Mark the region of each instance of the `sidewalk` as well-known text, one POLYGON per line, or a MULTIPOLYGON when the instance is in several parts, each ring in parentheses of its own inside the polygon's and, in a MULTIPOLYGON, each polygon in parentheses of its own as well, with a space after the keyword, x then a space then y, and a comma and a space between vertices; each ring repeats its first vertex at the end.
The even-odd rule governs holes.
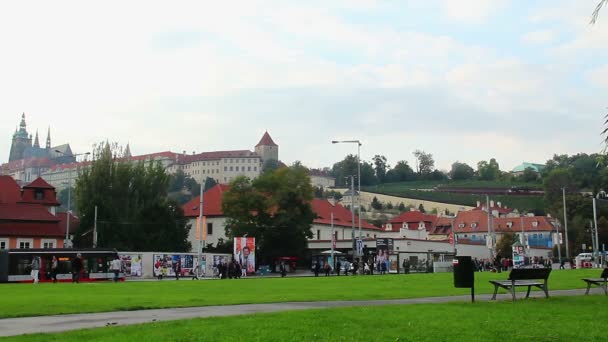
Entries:
MULTIPOLYGON (((0 319, 0 336, 11 336, 24 334, 57 332, 80 329, 102 327, 110 325, 125 325, 194 318, 212 317, 295 310, 317 309, 343 307, 406 304, 441 303, 454 302, 470 302, 470 295, 458 296, 434 297, 404 299, 382 300, 346 301, 307 302, 294 302, 214 306, 146 310, 64 315, 29 317, 20 318, 0 319)), ((575 290, 558 290, 549 292, 551 296, 571 296, 584 295, 586 289, 577 289, 575 290)), ((489 301, 492 294, 480 294, 475 297, 476 301, 489 301)), ((540 291, 532 291, 530 297, 544 298, 544 294, 540 291)), ((511 300, 511 294, 502 294, 497 296, 498 300, 511 300)))

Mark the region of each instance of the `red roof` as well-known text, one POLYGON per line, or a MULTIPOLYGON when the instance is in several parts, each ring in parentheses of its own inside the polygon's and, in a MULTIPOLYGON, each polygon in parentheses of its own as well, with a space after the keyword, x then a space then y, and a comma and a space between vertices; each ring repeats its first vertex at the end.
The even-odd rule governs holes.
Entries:
POLYGON ((263 136, 259 142, 255 147, 262 146, 278 146, 272 139, 267 131, 266 131, 263 136))
MULTIPOLYGON (((203 201, 203 216, 223 216, 222 205, 222 197, 223 193, 229 190, 229 185, 218 184, 204 192, 203 201)), ((182 206, 185 217, 198 217, 200 214, 200 197, 199 195, 182 206)))
POLYGON ((27 221, 50 222, 60 222, 59 218, 51 214, 45 206, 33 204, 0 204, 0 221, 27 221))
POLYGON ((14 179, 10 176, 0 176, 0 204, 14 204, 20 200, 20 190, 21 190, 19 186, 14 179))
POLYGON ((58 223, 50 222, 29 222, 11 223, 1 222, 0 220, 0 236, 14 236, 23 237, 27 236, 32 237, 61 237, 65 236, 65 229, 62 230, 58 223))
MULTIPOLYGON (((521 232, 523 223, 524 231, 555 231, 553 220, 545 216, 528 216, 524 217, 492 217, 492 227, 495 232, 521 232)), ((454 231, 457 233, 488 232, 488 214, 480 210, 467 211, 459 212, 454 221, 454 231)))
POLYGON ((43 178, 39 177, 34 180, 34 181, 23 187, 24 189, 28 188, 43 189, 55 189, 55 188, 46 182, 43 178))
POLYGON ((416 210, 417 211, 407 211, 394 218, 389 221, 391 223, 409 223, 430 222, 434 223, 437 219, 437 216, 433 215, 428 215, 416 210))
MULTIPOLYGON (((317 218, 312 222, 319 224, 331 225, 331 214, 333 211, 334 220, 333 222, 334 226, 352 227, 352 212, 337 202, 334 207, 328 200, 322 199, 313 199, 312 206, 313 211, 317 214, 317 218)), ((361 219, 361 227, 367 229, 379 230, 381 229, 361 219)), ((355 214, 355 227, 358 227, 359 223, 358 216, 355 214)))

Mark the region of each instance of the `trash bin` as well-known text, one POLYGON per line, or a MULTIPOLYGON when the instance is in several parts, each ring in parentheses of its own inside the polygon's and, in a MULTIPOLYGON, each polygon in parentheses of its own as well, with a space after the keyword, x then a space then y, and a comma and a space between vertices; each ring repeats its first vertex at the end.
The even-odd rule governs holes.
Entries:
POLYGON ((474 302, 474 265, 471 256, 456 256, 453 261, 454 271, 454 286, 457 288, 471 288, 471 294, 472 302, 474 302))

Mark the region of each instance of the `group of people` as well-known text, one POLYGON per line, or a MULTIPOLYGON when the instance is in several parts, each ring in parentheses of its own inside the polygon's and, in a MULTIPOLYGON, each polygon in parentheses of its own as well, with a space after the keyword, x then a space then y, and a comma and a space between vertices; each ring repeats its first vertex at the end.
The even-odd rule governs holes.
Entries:
MULTIPOLYGON (((80 278, 84 265, 81 254, 77 254, 76 258, 72 258, 71 262, 72 282, 75 283, 79 283, 80 278)), ((30 274, 34 284, 37 284, 39 281, 39 273, 42 267, 42 261, 40 256, 34 256, 30 265, 31 270, 31 274, 30 274)), ((50 275, 53 283, 57 283, 57 276, 59 272, 59 263, 57 257, 53 256, 51 261, 50 270, 50 275)))
POLYGON ((239 279, 247 276, 248 269, 246 264, 242 263, 235 259, 230 260, 229 262, 221 261, 213 266, 214 277, 221 279, 239 279))
POLYGON ((173 270, 176 280, 179 280, 182 274, 182 270, 181 259, 174 262, 169 262, 162 259, 158 259, 154 265, 156 272, 158 280, 162 280, 164 276, 165 277, 169 275, 169 269, 173 270))

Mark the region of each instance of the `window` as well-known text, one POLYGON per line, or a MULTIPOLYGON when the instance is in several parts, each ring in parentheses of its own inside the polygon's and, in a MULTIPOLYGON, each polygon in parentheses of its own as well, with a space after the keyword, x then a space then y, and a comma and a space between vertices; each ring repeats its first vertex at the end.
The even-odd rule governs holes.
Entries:
POLYGON ((247 169, 247 171, 251 171, 251 166, 248 166, 247 169))
POLYGON ((254 171, 257 171, 257 167, 255 165, 254 167, 254 171))
POLYGON ((532 224, 533 227, 537 227, 538 225, 538 221, 533 221, 532 224))
POLYGON ((317 240, 320 240, 320 230, 317 230, 317 240))
POLYGON ((239 169, 239 166, 236 166, 235 168, 235 172, 236 170, 238 173, 239 169))
POLYGON ((227 171, 228 169, 228 167, 226 166, 224 166, 224 171, 227 171))
POLYGON ((0 250, 7 249, 8 249, 8 247, 9 241, 5 239, 1 239, 3 240, 0 240, 0 250))
POLYGON ((17 242, 18 247, 21 249, 28 249, 33 247, 33 240, 31 239, 18 239, 17 242))
POLYGON ((230 166, 229 170, 232 171, 233 171, 233 166, 230 166))
POLYGON ((465 224, 463 223, 461 223, 457 226, 460 228, 464 228, 465 226, 465 224))
POLYGON ((405 223, 402 224, 402 228, 406 229, 410 228, 409 227, 408 223, 403 222, 405 223))
POLYGON ((507 221, 507 226, 508 228, 512 228, 513 222, 509 221, 508 223, 507 221))
POLYGON ((44 190, 36 190, 35 193, 35 200, 44 200, 44 190))
POLYGON ((208 235, 212 235, 213 233, 213 223, 207 223, 207 233, 208 235))
POLYGON ((52 239, 44 239, 41 241, 42 247, 43 248, 54 248, 56 240, 52 239))
POLYGON ((477 223, 471 223, 471 227, 475 229, 477 227, 477 223))

